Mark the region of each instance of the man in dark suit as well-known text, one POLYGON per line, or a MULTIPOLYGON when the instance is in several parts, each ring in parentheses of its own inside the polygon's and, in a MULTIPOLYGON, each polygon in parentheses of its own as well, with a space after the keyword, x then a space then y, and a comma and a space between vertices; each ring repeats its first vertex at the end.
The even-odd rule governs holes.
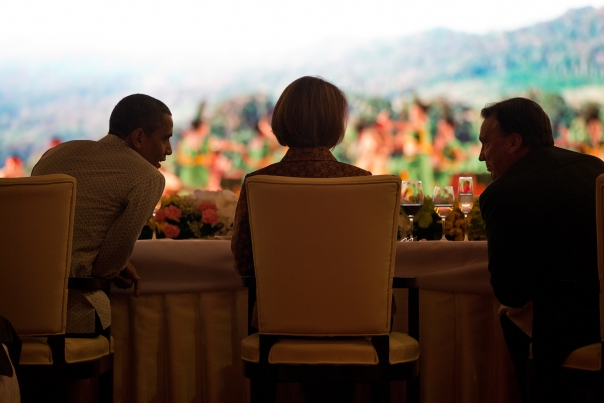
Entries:
POLYGON ((597 158, 555 147, 549 118, 538 104, 527 99, 514 98, 487 106, 480 112, 484 120, 480 132, 482 147, 479 159, 485 161, 493 181, 480 196, 480 207, 486 226, 491 283, 496 297, 503 304, 501 322, 507 344, 514 362, 522 396, 526 399, 526 363, 529 353, 529 343, 533 343, 533 357, 537 372, 537 398, 547 399, 543 393, 561 393, 555 385, 554 370, 573 349, 599 341, 598 286, 595 203, 595 179, 604 172, 604 162, 597 158))

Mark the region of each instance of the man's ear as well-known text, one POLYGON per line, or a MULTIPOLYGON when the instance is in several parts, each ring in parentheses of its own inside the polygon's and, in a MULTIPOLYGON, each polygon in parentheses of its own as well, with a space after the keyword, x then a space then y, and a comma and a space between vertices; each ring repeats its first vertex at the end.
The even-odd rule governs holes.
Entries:
POLYGON ((131 143, 133 148, 136 149, 140 149, 142 146, 142 138, 144 135, 144 130, 141 128, 137 128, 131 133, 130 138, 131 143))
POLYGON ((524 146, 521 135, 517 133, 513 133, 508 136, 509 146, 510 144, 509 153, 512 154, 516 153, 524 148, 524 146))

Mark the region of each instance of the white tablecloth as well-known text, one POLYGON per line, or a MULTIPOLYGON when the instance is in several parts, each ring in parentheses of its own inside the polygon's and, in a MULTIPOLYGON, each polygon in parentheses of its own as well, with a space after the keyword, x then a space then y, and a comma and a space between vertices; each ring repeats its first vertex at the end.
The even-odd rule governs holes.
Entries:
MULTIPOLYGON (((246 402, 248 386, 241 373, 239 342, 246 333, 246 290, 241 288, 239 275, 234 271, 229 241, 171 240, 138 241, 131 259, 143 279, 141 295, 137 300, 121 289, 112 291, 113 326, 112 333, 116 341, 115 402, 169 403, 190 402, 246 402)), ((513 369, 506 351, 497 316, 498 303, 492 294, 487 267, 486 242, 445 242, 398 243, 395 276, 417 276, 420 289, 421 394, 423 402, 509 402, 517 399, 513 369)), ((399 312, 395 318, 394 330, 406 330, 405 290, 395 290, 399 312)))

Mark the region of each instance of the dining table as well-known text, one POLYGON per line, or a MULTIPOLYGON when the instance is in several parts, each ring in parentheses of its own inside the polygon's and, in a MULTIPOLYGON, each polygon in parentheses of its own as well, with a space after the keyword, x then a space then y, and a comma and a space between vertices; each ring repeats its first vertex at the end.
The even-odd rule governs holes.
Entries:
MULTIPOLYGON (((130 259, 143 279, 139 298, 135 298, 130 290, 112 289, 110 295, 112 310, 112 334, 115 344, 114 388, 115 402, 157 403, 224 402, 249 402, 249 382, 243 377, 240 353, 240 342, 247 334, 247 290, 241 286, 241 279, 235 268, 229 240, 186 240, 156 239, 137 241, 130 259)), ((500 305, 494 296, 489 282, 487 246, 485 241, 427 241, 397 243, 394 277, 416 277, 419 290, 420 328, 420 393, 422 403, 474 402, 479 403, 503 403, 519 401, 513 366, 500 328, 498 310, 500 305)), ((395 289, 394 293, 398 310, 394 318, 393 331, 406 331, 406 289, 395 289)), ((294 385, 286 385, 278 391, 278 401, 302 401, 294 385)), ((393 382, 393 401, 403 401, 404 383, 393 382)), ((368 401, 369 395, 360 384, 355 398, 356 402, 368 401)))

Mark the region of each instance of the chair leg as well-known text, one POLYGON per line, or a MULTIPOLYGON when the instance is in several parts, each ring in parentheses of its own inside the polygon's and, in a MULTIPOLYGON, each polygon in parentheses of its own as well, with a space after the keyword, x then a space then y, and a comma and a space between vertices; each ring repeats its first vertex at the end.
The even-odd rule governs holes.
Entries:
POLYGON ((250 403, 261 403, 262 399, 262 393, 260 381, 257 379, 250 379, 250 403))
POLYGON ((250 403, 274 403, 276 400, 277 386, 277 382, 269 380, 250 379, 250 403))
POLYGON ((53 377, 54 381, 54 385, 51 386, 51 390, 54 389, 54 398, 49 401, 55 402, 66 403, 68 399, 67 398, 68 394, 67 393, 67 381, 63 373, 60 373, 53 377))
POLYGON ((535 376, 533 364, 533 361, 529 359, 526 363, 526 386, 525 390, 520 390, 521 398, 524 403, 534 403, 533 395, 535 387, 534 386, 535 376))
POLYGON ((372 403, 390 403, 391 400, 390 395, 390 382, 373 382, 372 385, 372 403))
POLYGON ((47 375, 44 379, 37 376, 30 377, 22 374, 20 375, 19 384, 22 403, 67 403, 67 393, 65 379, 63 378, 52 375, 47 375))
POLYGON ((113 403, 113 370, 109 370, 99 376, 98 387, 99 403, 113 403))
POLYGON ((413 378, 406 381, 406 403, 420 403, 420 374, 413 378))

